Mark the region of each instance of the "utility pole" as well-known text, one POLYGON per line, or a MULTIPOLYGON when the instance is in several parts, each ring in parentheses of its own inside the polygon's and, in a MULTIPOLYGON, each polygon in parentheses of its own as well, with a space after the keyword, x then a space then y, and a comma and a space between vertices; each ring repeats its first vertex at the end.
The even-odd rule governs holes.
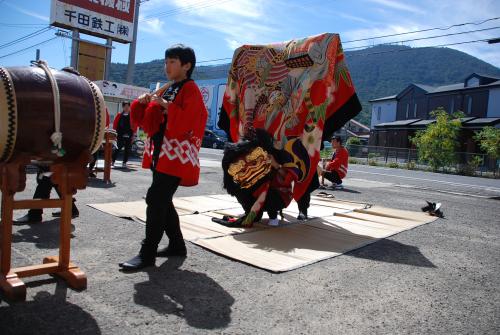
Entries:
POLYGON ((137 39, 138 24, 139 14, 139 9, 141 0, 136 0, 135 3, 134 20, 133 35, 133 39, 129 47, 129 54, 126 81, 127 84, 133 84, 133 77, 135 66, 135 58, 137 39))
POLYGON ((36 49, 36 61, 39 61, 40 59, 40 49, 36 49))
POLYGON ((73 29, 72 34, 72 38, 71 57, 71 62, 70 66, 74 68, 76 70, 78 70, 78 51, 79 37, 79 33, 78 29, 73 29))
POLYGON ((109 80, 110 73, 111 67, 112 46, 112 38, 108 37, 107 40, 106 45, 107 49, 106 54, 105 68, 104 75, 104 80, 109 80))

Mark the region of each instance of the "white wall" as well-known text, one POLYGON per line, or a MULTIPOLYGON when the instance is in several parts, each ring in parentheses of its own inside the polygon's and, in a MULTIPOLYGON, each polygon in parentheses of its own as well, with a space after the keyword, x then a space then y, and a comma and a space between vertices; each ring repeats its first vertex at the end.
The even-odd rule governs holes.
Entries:
POLYGON ((370 128, 373 129, 375 125, 382 123, 396 121, 397 101, 395 100, 386 100, 384 101, 376 102, 372 103, 372 112, 371 123, 370 128), (378 110, 379 106, 381 109, 380 118, 378 118, 378 110))
POLYGON ((494 89, 490 89, 489 93, 488 104, 487 117, 500 117, 500 88, 492 88, 494 89))

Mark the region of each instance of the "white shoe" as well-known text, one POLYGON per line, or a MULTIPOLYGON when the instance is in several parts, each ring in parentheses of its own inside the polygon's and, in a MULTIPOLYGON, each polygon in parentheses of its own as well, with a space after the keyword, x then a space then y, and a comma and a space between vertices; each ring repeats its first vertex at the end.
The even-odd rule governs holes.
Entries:
POLYGON ((268 225, 271 226, 278 226, 279 224, 279 219, 277 218, 275 219, 269 219, 268 225))

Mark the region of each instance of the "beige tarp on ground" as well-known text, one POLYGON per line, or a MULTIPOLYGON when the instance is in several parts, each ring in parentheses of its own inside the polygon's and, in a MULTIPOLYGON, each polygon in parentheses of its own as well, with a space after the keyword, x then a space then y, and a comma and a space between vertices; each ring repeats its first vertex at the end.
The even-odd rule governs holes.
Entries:
MULTIPOLYGON (((211 221, 212 217, 220 218, 224 215, 235 215, 242 214, 241 206, 230 195, 208 195, 191 197, 175 198, 174 203, 180 215, 181 226, 185 239, 205 248, 228 257, 268 270, 276 272, 287 271, 342 254, 406 230, 434 221, 436 219, 425 213, 393 209, 336 199, 313 196, 309 210, 310 221, 296 221, 298 211, 295 203, 284 211, 285 218, 278 227, 268 227, 266 215, 260 224, 256 224, 252 229, 226 227, 211 221)), ((145 218, 146 205, 144 201, 129 202, 88 205, 97 209, 116 216, 125 217, 144 222, 145 218)))

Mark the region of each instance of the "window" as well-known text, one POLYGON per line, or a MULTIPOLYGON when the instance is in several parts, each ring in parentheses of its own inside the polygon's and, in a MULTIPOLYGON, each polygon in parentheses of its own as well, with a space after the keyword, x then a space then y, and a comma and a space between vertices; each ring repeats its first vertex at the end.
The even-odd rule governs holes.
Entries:
POLYGON ((377 120, 381 120, 381 107, 379 106, 377 110, 377 120))
POLYGON ((414 110, 413 115, 414 113, 414 118, 418 117, 417 116, 417 105, 415 102, 414 106, 414 110))
POLYGON ((406 108, 406 119, 410 118, 409 117, 409 109, 410 105, 411 104, 407 103, 406 108))
POLYGON ((466 87, 475 87, 479 86, 480 83, 479 78, 475 77, 473 77, 469 79, 466 83, 466 87))
POLYGON ((454 113, 454 109, 455 109, 454 105, 455 105, 454 97, 452 97, 450 108, 450 114, 454 113))
POLYGON ((472 98, 471 96, 467 96, 467 115, 471 115, 472 113, 472 98))

